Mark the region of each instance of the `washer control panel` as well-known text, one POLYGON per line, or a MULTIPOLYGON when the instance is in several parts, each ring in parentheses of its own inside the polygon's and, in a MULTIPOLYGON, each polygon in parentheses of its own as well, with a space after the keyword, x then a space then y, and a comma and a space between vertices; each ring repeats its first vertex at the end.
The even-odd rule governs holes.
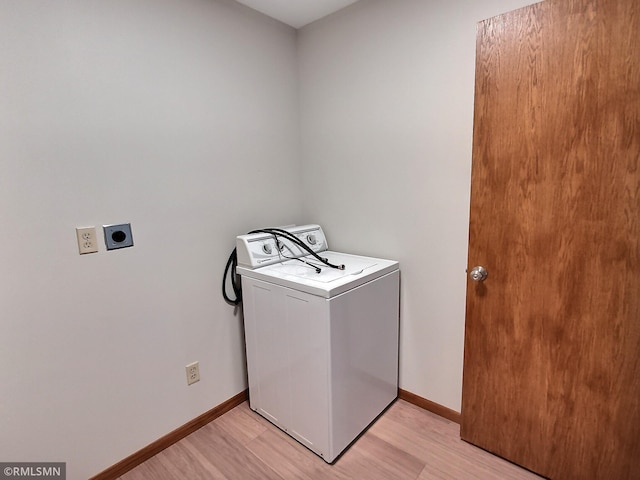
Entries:
MULTIPOLYGON (((254 269, 263 266, 284 261, 288 259, 310 255, 307 250, 284 236, 267 233, 255 233, 238 236, 236 242, 238 265, 254 269)), ((326 238, 322 229, 319 225, 304 225, 283 228, 314 252, 320 252, 328 249, 326 238)))

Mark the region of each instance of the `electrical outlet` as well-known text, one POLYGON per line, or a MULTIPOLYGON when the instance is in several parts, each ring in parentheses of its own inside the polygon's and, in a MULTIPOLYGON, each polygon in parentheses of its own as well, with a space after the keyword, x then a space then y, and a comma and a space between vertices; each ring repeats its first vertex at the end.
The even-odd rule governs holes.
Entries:
POLYGON ((78 243, 79 253, 81 255, 85 254, 98 252, 98 247, 95 227, 84 227, 80 228, 76 228, 77 239, 78 243))
POLYGON ((187 381, 188 385, 190 385, 199 381, 200 381, 199 362, 196 361, 190 364, 186 365, 186 369, 187 381))
POLYGON ((123 224, 107 225, 103 226, 104 232, 106 249, 109 250, 124 248, 133 246, 133 240, 131 230, 131 223, 127 224, 123 224))

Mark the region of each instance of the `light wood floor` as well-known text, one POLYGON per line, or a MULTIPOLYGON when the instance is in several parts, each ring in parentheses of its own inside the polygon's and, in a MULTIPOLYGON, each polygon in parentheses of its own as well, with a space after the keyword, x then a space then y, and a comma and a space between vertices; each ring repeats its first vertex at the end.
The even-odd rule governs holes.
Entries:
POLYGON ((397 400, 333 465, 329 465, 313 453, 252 411, 245 402, 119 478, 123 480, 171 480, 226 479, 235 480, 258 479, 314 480, 321 479, 406 480, 446 479, 451 480, 505 480, 541 480, 538 476, 460 440, 458 425, 404 401, 397 400))

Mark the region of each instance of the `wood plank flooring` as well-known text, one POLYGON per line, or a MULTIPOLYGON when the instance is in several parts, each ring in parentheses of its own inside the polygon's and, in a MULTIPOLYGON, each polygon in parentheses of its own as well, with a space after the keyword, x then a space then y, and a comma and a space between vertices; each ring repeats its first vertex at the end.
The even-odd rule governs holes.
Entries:
POLYGON ((538 480, 542 478, 460 440, 459 425, 402 400, 397 400, 334 464, 330 465, 251 410, 245 402, 122 476, 122 480, 202 480, 217 479, 240 480, 256 479, 301 480, 336 479, 387 480, 420 480, 435 479, 458 480, 538 480))

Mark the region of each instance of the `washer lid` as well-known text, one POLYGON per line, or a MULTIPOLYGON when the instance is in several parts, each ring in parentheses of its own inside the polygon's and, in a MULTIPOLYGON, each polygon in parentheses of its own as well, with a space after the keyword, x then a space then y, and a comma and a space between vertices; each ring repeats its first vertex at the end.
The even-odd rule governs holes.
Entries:
POLYGON ((323 251, 320 255, 331 263, 339 265, 344 264, 346 269, 340 270, 325 266, 311 255, 297 259, 291 259, 281 263, 270 265, 255 269, 239 266, 236 271, 240 275, 265 281, 326 298, 329 298, 354 288, 393 271, 398 270, 398 262, 389 260, 347 254, 328 251, 323 251), (316 272, 316 267, 320 268, 320 272, 316 272))

